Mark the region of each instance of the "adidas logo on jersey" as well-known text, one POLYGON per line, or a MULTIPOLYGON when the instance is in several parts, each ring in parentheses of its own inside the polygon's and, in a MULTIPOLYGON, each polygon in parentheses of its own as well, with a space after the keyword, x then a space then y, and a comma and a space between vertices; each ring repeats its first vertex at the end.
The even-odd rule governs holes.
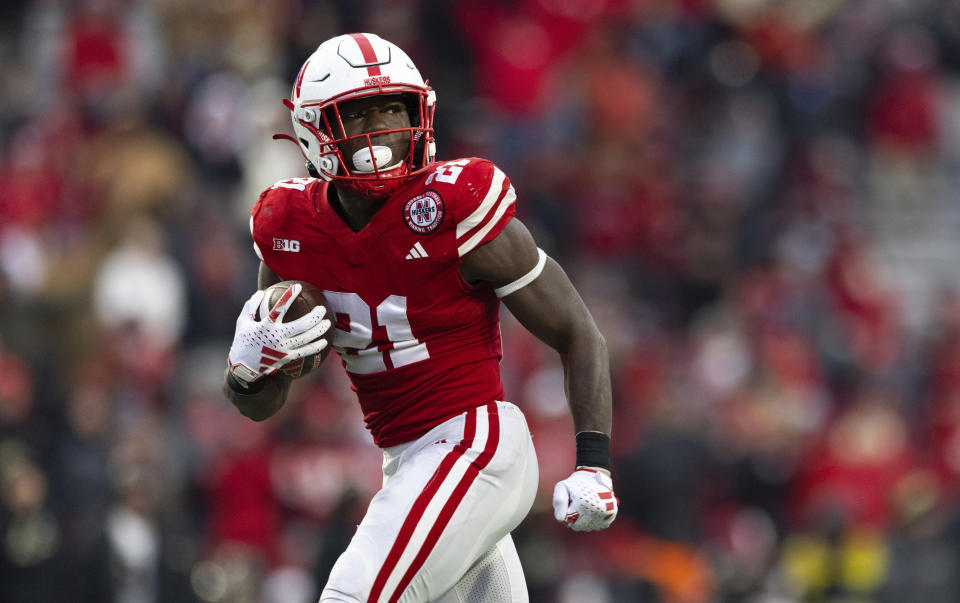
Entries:
POLYGON ((414 244, 405 257, 405 259, 418 259, 428 257, 428 254, 419 241, 414 244))

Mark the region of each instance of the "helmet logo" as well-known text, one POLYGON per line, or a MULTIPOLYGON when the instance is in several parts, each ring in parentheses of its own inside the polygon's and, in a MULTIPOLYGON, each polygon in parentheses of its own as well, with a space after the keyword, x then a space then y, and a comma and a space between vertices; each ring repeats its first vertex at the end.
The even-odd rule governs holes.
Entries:
POLYGON ((375 76, 364 79, 364 86, 380 86, 390 84, 391 80, 389 76, 380 75, 382 76, 375 76))
POLYGON ((295 85, 295 90, 293 96, 294 100, 299 99, 300 95, 301 87, 304 74, 310 62, 310 59, 308 59, 301 68, 296 78, 295 85))
POLYGON ((391 62, 389 47, 387 60, 383 61, 378 59, 376 52, 368 38, 362 33, 348 34, 355 42, 359 48, 364 62, 362 65, 357 65, 353 63, 342 54, 340 56, 346 60, 351 66, 366 66, 369 77, 381 76, 381 69, 379 65, 391 62))
POLYGON ((440 195, 434 191, 430 190, 407 201, 403 209, 403 214, 406 225, 412 231, 419 234, 425 234, 433 232, 441 225, 444 214, 444 203, 440 195))

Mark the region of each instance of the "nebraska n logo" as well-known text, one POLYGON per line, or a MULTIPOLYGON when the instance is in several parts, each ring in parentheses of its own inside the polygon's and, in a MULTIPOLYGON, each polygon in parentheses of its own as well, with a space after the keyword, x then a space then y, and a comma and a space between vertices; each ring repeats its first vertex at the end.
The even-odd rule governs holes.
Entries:
POLYGON ((417 241, 405 257, 405 259, 418 259, 428 257, 428 254, 419 241, 417 241))
POLYGON ((435 190, 429 190, 408 200, 403 207, 403 218, 408 228, 417 235, 429 234, 437 230, 442 223, 445 211, 443 199, 435 190))

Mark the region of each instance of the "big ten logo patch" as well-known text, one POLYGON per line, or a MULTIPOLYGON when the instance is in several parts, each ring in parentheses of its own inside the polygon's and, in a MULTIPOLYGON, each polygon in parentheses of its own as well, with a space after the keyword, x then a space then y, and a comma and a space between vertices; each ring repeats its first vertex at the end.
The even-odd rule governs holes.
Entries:
POLYGON ((444 202, 439 194, 431 190, 412 198, 405 203, 403 210, 403 214, 406 225, 412 231, 418 234, 426 234, 435 231, 442 222, 444 214, 444 202))
POLYGON ((274 238, 273 241, 273 248, 275 251, 298 252, 300 251, 300 242, 297 240, 274 238))

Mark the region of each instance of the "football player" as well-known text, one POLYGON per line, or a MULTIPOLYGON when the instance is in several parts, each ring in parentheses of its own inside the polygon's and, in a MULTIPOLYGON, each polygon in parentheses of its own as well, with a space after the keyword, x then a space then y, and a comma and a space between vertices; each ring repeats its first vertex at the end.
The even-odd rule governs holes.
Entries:
POLYGON ((251 230, 260 265, 259 288, 241 311, 225 374, 224 392, 243 414, 255 420, 266 419, 282 407, 291 380, 279 372, 283 364, 318 353, 327 343, 319 337, 333 327, 333 342, 356 391, 366 424, 383 455, 383 480, 349 546, 335 564, 320 602, 528 601, 524 578, 510 534, 529 511, 538 485, 538 468, 530 433, 522 411, 505 399, 499 372, 501 353, 498 313, 501 300, 527 329, 560 353, 575 430, 576 465, 571 476, 555 485, 553 505, 557 521, 576 531, 608 528, 619 509, 610 477, 611 396, 606 345, 586 307, 560 266, 537 247, 530 233, 515 216, 516 191, 503 171, 483 158, 436 161, 433 122, 436 95, 401 48, 373 34, 349 34, 326 40, 304 63, 285 102, 292 114, 293 138, 305 156, 311 177, 282 181, 263 192, 252 211, 251 230), (259 312, 264 288, 282 280, 307 281, 322 290, 334 313, 326 317, 322 306, 289 323, 282 318, 301 285, 293 285, 274 307, 259 312))

